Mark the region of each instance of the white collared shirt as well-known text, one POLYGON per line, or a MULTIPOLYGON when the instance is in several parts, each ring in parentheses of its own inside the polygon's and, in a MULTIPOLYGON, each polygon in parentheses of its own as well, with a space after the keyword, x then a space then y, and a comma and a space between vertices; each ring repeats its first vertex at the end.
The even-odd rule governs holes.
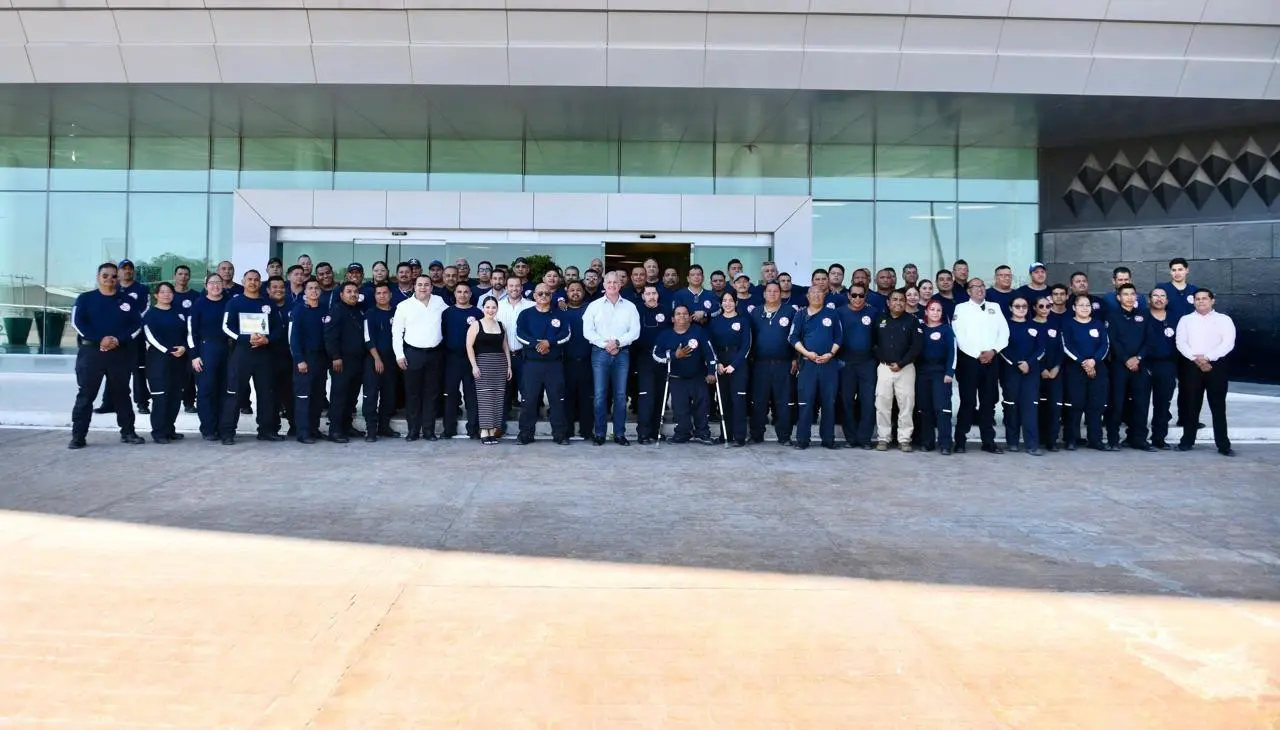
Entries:
POLYGON ((607 295, 591 302, 583 315, 583 335, 586 340, 596 347, 604 349, 609 340, 617 340, 619 347, 627 347, 638 338, 640 331, 640 322, 638 310, 633 302, 619 295, 617 303, 609 302, 607 295))
POLYGON ((392 347, 397 360, 405 359, 404 348, 406 344, 418 348, 430 348, 438 346, 443 340, 442 316, 447 306, 441 297, 431 295, 425 304, 415 296, 402 301, 396 306, 392 324, 392 347))
POLYGON ((1179 352, 1185 357, 1192 360, 1201 355, 1211 362, 1217 361, 1228 354, 1234 349, 1236 334, 1234 323, 1229 316, 1215 311, 1203 315, 1198 312, 1193 312, 1180 318, 1176 330, 1176 345, 1179 352))
POLYGON ((952 326, 958 349, 970 357, 977 358, 985 351, 992 350, 998 353, 1007 347, 1009 338, 1009 328, 1001 308, 997 303, 984 301, 980 304, 971 300, 956 305, 953 317, 952 326))
POLYGON ((520 313, 526 309, 533 308, 535 304, 530 299, 522 297, 518 303, 513 303, 509 298, 500 300, 498 304, 497 320, 502 323, 509 348, 513 352, 520 350, 523 346, 516 336, 517 319, 520 313))

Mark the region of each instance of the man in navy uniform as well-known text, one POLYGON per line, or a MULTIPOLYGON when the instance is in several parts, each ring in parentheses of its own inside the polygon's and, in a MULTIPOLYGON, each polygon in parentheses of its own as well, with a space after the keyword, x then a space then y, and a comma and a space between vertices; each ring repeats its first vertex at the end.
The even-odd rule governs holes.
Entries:
POLYGON ((685 305, 691 314, 692 322, 696 324, 706 324, 718 309, 717 297, 712 291, 703 288, 704 271, 700 265, 695 264, 690 267, 687 276, 688 286, 672 293, 671 300, 673 306, 685 305))
POLYGON ((875 419, 875 392, 877 381, 877 362, 873 355, 873 327, 877 313, 866 304, 866 284, 855 283, 847 289, 848 305, 837 310, 841 323, 842 335, 840 356, 844 366, 841 370, 839 395, 843 416, 842 428, 847 446, 868 450, 874 447, 872 442, 875 419))
MULTIPOLYGON (((1188 281, 1189 273, 1189 265, 1186 259, 1179 257, 1169 260, 1170 281, 1156 286, 1166 292, 1168 317, 1173 321, 1170 325, 1176 332, 1177 323, 1182 317, 1195 312, 1194 294, 1198 291, 1198 287, 1188 281)), ((1183 357, 1176 358, 1179 382, 1195 375, 1189 371, 1194 367, 1192 362, 1183 357)), ((1183 426, 1183 413, 1191 411, 1185 399, 1186 391, 1178 387, 1177 394, 1178 416, 1177 426, 1183 426)), ((1203 428, 1204 424, 1199 422, 1197 413, 1197 428, 1203 428)))
POLYGON ((72 435, 69 445, 70 450, 84 448, 92 413, 92 405, 105 378, 108 390, 114 393, 114 402, 120 404, 116 414, 122 442, 133 445, 146 443, 135 431, 135 414, 128 404, 128 380, 136 365, 136 339, 141 329, 141 309, 134 300, 122 297, 117 289, 118 268, 113 263, 103 263, 97 270, 97 289, 79 294, 72 309, 72 322, 80 338, 75 368, 78 390, 72 412, 72 435))
POLYGON ((780 285, 775 281, 764 285, 764 304, 756 309, 751 318, 753 328, 754 360, 752 367, 750 432, 752 442, 757 443, 763 442, 768 410, 772 402, 775 431, 779 444, 789 445, 791 433, 790 395, 792 378, 797 370, 796 353, 789 340, 792 320, 796 310, 782 302, 780 285))
POLYGON ((661 436, 660 414, 664 404, 659 403, 664 387, 665 371, 651 356, 659 334, 671 326, 671 319, 665 308, 661 306, 658 284, 646 283, 643 295, 642 305, 638 307, 640 333, 634 344, 637 355, 636 359, 637 387, 637 429, 638 443, 645 445, 652 443, 661 436))
POLYGON ((367 433, 354 428, 352 422, 362 382, 365 355, 364 318, 360 308, 358 284, 349 281, 342 284, 340 299, 333 307, 324 331, 326 351, 330 360, 332 388, 329 416, 329 441, 346 444, 351 436, 362 437, 367 433))
MULTIPOLYGON (((533 442, 538 409, 545 391, 548 402, 549 417, 555 444, 568 445, 569 437, 564 410, 564 347, 570 338, 570 328, 566 317, 550 303, 555 292, 550 284, 543 282, 534 287, 534 306, 521 311, 517 317, 516 336, 522 345, 525 359, 522 386, 523 403, 519 421, 518 444, 525 445, 533 442)), ((623 403, 614 407, 626 407, 623 403)))
POLYGON ((1170 408, 1178 376, 1178 354, 1176 346, 1176 333, 1177 319, 1168 310, 1169 299, 1167 290, 1157 287, 1150 292, 1146 339, 1147 355, 1143 363, 1150 381, 1152 395, 1151 444, 1156 449, 1167 450, 1171 448, 1167 441, 1171 416, 1170 408))
MULTIPOLYGON (((200 293, 190 288, 191 274, 190 268, 185 265, 178 265, 175 269, 173 274, 174 294, 172 306, 185 316, 189 317, 196 301, 200 298, 200 293)), ((195 374, 193 370, 189 370, 182 391, 182 399, 185 406, 185 412, 191 414, 198 413, 195 406, 196 392, 195 374)))
MULTIPOLYGON (((130 301, 131 307, 137 310, 140 318, 150 306, 150 294, 148 286, 135 279, 136 270, 132 261, 126 258, 118 262, 118 274, 117 291, 120 296, 130 301)), ((137 359, 132 375, 132 395, 138 413, 145 415, 150 413, 149 405, 150 395, 146 380, 145 357, 145 347, 135 347, 137 359)), ((109 389, 104 393, 102 405, 93 412, 101 414, 113 413, 117 408, 109 389)), ((176 296, 174 306, 178 306, 176 296)))
POLYGON ((228 302, 223 317, 222 330, 233 342, 227 370, 227 391, 222 403, 222 414, 219 434, 223 445, 234 445, 236 428, 241 411, 238 404, 238 393, 248 392, 251 379, 258 399, 257 423, 258 427, 257 439, 264 441, 281 441, 284 437, 278 434, 280 422, 272 386, 271 342, 276 338, 285 336, 282 325, 269 301, 261 296, 261 278, 257 270, 248 270, 243 277, 244 291, 228 302), (248 315, 244 322, 257 324, 265 322, 265 333, 258 331, 243 332, 241 328, 241 315, 248 315))
POLYGON ((571 337, 566 346, 565 355, 566 417, 568 423, 568 432, 572 437, 576 422, 578 436, 585 440, 594 437, 594 384, 591 359, 592 345, 584 336, 583 316, 587 310, 585 287, 579 279, 566 284, 567 308, 563 311, 571 330, 571 337))
POLYGON ((472 287, 460 282, 454 288, 454 303, 445 310, 442 316, 444 342, 442 436, 451 439, 457 435, 457 416, 465 400, 466 416, 466 435, 472 439, 479 439, 478 414, 476 403, 476 386, 466 347, 467 334, 471 324, 483 318, 483 312, 471 303, 472 287))
POLYGON ((692 439, 704 444, 714 444, 709 428, 708 386, 715 383, 716 361, 714 349, 705 329, 691 326, 692 318, 687 304, 676 304, 672 313, 673 328, 658 335, 651 357, 657 362, 669 368, 668 385, 672 400, 676 424, 671 443, 686 443, 692 439))
POLYGON ((795 448, 803 450, 808 448, 816 408, 820 412, 821 420, 819 433, 823 447, 831 449, 836 448, 834 437, 836 392, 839 380, 839 365, 835 358, 843 341, 840 319, 835 311, 827 307, 827 292, 825 286, 813 286, 808 293, 808 308, 797 313, 791 327, 789 341, 801 358, 797 377, 799 410, 795 448))
POLYGON ((295 398, 294 412, 297 441, 304 444, 315 444, 315 436, 319 433, 320 398, 323 394, 326 380, 324 375, 328 366, 324 343, 324 324, 329 315, 321 306, 321 288, 317 280, 311 279, 306 283, 303 298, 292 313, 288 334, 289 343, 294 369, 292 388, 295 398))
POLYGON ((1126 426, 1126 444, 1132 448, 1145 451, 1155 450, 1148 442, 1147 416, 1151 393, 1150 379, 1144 361, 1147 355, 1148 317, 1146 310, 1138 306, 1136 289, 1130 282, 1119 285, 1116 309, 1108 309, 1106 320, 1111 344, 1110 379, 1111 390, 1107 414, 1107 434, 1109 444, 1114 447, 1120 445, 1119 432, 1122 421, 1126 426))
MULTIPOLYGON (((396 403, 397 369, 392 344, 392 328, 394 312, 392 305, 392 285, 384 281, 374 285, 372 297, 373 305, 364 314, 364 344, 367 351, 367 356, 363 366, 363 394, 362 411, 365 422, 367 442, 376 442, 378 437, 398 438, 402 435, 391 428, 390 424, 396 403)), ((470 287, 459 287, 465 288, 469 296, 470 287)))

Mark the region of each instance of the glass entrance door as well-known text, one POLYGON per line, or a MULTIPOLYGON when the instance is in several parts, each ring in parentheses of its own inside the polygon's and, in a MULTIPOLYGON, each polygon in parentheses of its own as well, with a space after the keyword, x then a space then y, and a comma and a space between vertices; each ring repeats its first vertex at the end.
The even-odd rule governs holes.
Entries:
POLYGON ((392 238, 388 239, 309 240, 279 240, 280 255, 286 268, 296 262, 298 257, 305 254, 310 256, 315 266, 325 261, 333 266, 336 280, 343 280, 347 266, 355 261, 364 267, 366 279, 372 279, 372 265, 380 260, 387 263, 391 277, 394 278, 396 263, 414 258, 419 259, 424 270, 428 268, 431 260, 445 260, 445 242, 441 240, 423 239, 392 238))

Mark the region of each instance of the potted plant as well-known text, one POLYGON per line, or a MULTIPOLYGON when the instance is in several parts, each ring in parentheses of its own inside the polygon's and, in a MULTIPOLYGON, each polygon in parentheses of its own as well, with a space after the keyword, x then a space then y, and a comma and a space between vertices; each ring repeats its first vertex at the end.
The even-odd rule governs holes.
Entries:
POLYGON ((15 307, 5 307, 2 320, 7 344, 11 347, 26 347, 32 324, 32 319, 26 310, 15 307))
POLYGON ((46 309, 38 313, 35 321, 37 332, 41 345, 41 353, 46 354, 57 353, 61 351, 62 339, 69 316, 63 312, 51 309, 46 309))

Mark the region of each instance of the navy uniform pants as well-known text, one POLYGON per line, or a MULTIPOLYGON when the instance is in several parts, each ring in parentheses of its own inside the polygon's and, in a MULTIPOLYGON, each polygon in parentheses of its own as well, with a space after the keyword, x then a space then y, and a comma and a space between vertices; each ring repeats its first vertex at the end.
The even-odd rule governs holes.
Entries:
POLYGON ((1145 366, 1140 363, 1136 372, 1129 370, 1123 362, 1113 361, 1110 364, 1110 394, 1107 415, 1107 435, 1109 444, 1116 445, 1120 442, 1119 432, 1122 422, 1126 425, 1128 443, 1134 446, 1146 445, 1148 435, 1147 418, 1151 397, 1151 384, 1145 366))
POLYGON ((839 363, 835 360, 820 364, 806 360, 801 362, 797 376, 798 406, 798 415, 796 439, 799 444, 809 444, 815 414, 820 414, 819 436, 824 446, 834 446, 835 413, 836 393, 839 381, 839 363))
POLYGON ((704 378, 686 378, 672 377, 669 384, 675 421, 674 435, 673 440, 677 442, 688 441, 691 437, 710 438, 709 420, 709 408, 707 400, 707 388, 704 378))
POLYGON ((148 380, 149 391, 153 401, 150 418, 151 431, 153 439, 168 438, 174 434, 177 415, 181 407, 184 386, 191 370, 186 357, 175 358, 168 352, 164 352, 148 347, 146 372, 148 380))
POLYGON ((83 440, 87 434, 93 409, 93 404, 105 379, 108 393, 113 393, 114 402, 124 405, 116 410, 116 418, 121 434, 131 434, 135 432, 135 414, 129 404, 129 379, 134 369, 136 358, 134 343, 124 343, 116 349, 108 352, 100 352, 98 342, 85 342, 78 348, 75 368, 78 390, 72 412, 72 436, 83 440))
POLYGON ((1063 394, 1063 383, 1065 376, 1060 369, 1058 376, 1051 379, 1045 379, 1039 376, 1039 431, 1042 445, 1047 448, 1056 448, 1059 436, 1062 430, 1063 394))
POLYGON ((320 432, 319 422, 326 383, 326 376, 328 365, 321 353, 311 353, 306 355, 305 361, 308 367, 308 373, 299 372, 295 363, 293 368, 292 381, 292 389, 294 396, 293 413, 296 437, 300 439, 317 437, 320 432))
POLYGON ((999 366, 996 358, 984 365, 977 359, 959 351, 957 361, 956 378, 959 388, 960 403, 954 438, 956 445, 963 445, 966 441, 976 415, 982 444, 986 446, 993 446, 995 442, 994 411, 998 394, 999 366))
POLYGON ((720 374, 716 380, 722 409, 723 424, 727 424, 728 432, 721 436, 728 441, 745 441, 748 436, 748 420, 747 397, 749 385, 749 371, 745 361, 742 366, 737 368, 730 374, 720 374))
POLYGON ((1003 414, 1006 442, 1009 446, 1021 446, 1026 449, 1036 449, 1040 447, 1038 406, 1040 387, 1040 372, 1037 362, 1028 362, 1029 370, 1026 374, 1021 373, 1016 365, 1001 361, 1001 388, 1003 396, 1003 414))
MULTIPOLYGON (((565 417, 564 400, 564 366, 562 360, 545 360, 526 359, 523 368, 522 393, 523 401, 519 421, 519 436, 524 439, 533 437, 543 393, 546 392, 549 408, 549 418, 554 439, 568 438, 567 422, 565 417)), ((617 407, 625 407, 624 403, 617 407)))
POLYGON ((791 360, 756 360, 752 366, 753 379, 751 386, 752 409, 750 423, 751 438, 757 442, 763 439, 769 407, 771 403, 775 419, 775 431, 779 441, 790 441, 792 426, 790 406, 791 402, 791 360))
MULTIPOLYGON (((146 367, 147 363, 146 352, 149 348, 138 346, 134 355, 136 361, 131 370, 133 401, 139 408, 147 406, 150 400, 150 393, 148 387, 146 367)), ((127 388, 124 400, 116 401, 110 389, 103 396, 102 407, 104 411, 115 410, 117 402, 127 404, 129 400, 127 388)))
POLYGON ((229 354, 228 348, 223 342, 206 341, 201 345, 201 355, 202 371, 196 373, 197 387, 197 410, 202 436, 219 436, 223 401, 227 391, 227 382, 229 354))
POLYGON ((469 438, 479 434, 475 381, 469 360, 464 351, 446 351, 444 355, 443 377, 444 405, 442 420, 442 432, 444 436, 451 437, 457 434, 457 414, 465 401, 466 432, 469 438))
POLYGON ((246 343, 238 343, 232 348, 227 367, 226 391, 221 404, 222 416, 218 433, 223 440, 234 437, 240 414, 239 394, 248 392, 251 381, 258 400, 256 415, 258 435, 272 435, 278 432, 280 423, 272 385, 273 369, 272 354, 269 346, 253 347, 246 343))
MULTIPOLYGON (((575 431, 575 423, 577 429, 576 433, 583 438, 590 438, 594 433, 594 385, 591 355, 579 358, 568 357, 564 360, 565 388, 565 407, 568 433, 572 435, 575 431)), ((638 409, 638 394, 635 402, 638 409)))
POLYGON ((842 427, 844 438, 848 444, 860 446, 871 442, 875 423, 875 411, 874 402, 877 377, 875 360, 868 359, 862 362, 844 361, 844 366, 840 371, 839 397, 842 409, 842 427))
POLYGON ((294 368, 291 355, 287 347, 278 348, 272 352, 274 399, 278 410, 289 423, 291 428, 296 428, 294 412, 294 400, 292 392, 292 376, 294 368))
POLYGON ((1170 410, 1178 375, 1176 362, 1172 359, 1158 360, 1149 359, 1144 361, 1151 385, 1152 400, 1151 441, 1158 444, 1167 443, 1170 422, 1172 418, 1170 410))
POLYGON ((635 358, 637 378, 637 438, 658 438, 661 431, 660 416, 665 404, 658 402, 664 396, 666 368, 655 361, 645 351, 640 351, 640 356, 635 358))
POLYGON ((1082 415, 1085 422, 1088 445, 1092 447, 1101 446, 1103 442, 1103 417, 1109 393, 1109 381, 1106 363, 1099 363, 1095 370, 1096 376, 1090 379, 1077 362, 1066 362, 1063 367, 1066 378, 1065 384, 1067 396, 1064 403, 1067 419, 1063 441, 1070 446, 1080 442, 1080 425, 1082 415))
POLYGON ((341 373, 334 371, 331 363, 330 368, 332 383, 329 412, 329 435, 347 435, 353 427, 353 419, 363 379, 364 353, 343 353, 342 360, 343 368, 341 373))
MULTIPOLYGON (((396 386, 398 367, 393 353, 380 353, 380 358, 383 365, 383 372, 378 374, 372 355, 366 355, 363 367, 363 391, 362 412, 367 432, 372 433, 389 430, 392 417, 395 410, 396 386)), ((445 424, 449 425, 450 421, 446 419, 445 424)), ((474 402, 469 399, 468 403, 474 402)))
POLYGON ((917 367, 916 380, 916 404, 920 417, 920 443, 926 448, 950 448, 952 444, 952 398, 953 384, 944 382, 945 369, 943 365, 930 365, 922 363, 917 367))

